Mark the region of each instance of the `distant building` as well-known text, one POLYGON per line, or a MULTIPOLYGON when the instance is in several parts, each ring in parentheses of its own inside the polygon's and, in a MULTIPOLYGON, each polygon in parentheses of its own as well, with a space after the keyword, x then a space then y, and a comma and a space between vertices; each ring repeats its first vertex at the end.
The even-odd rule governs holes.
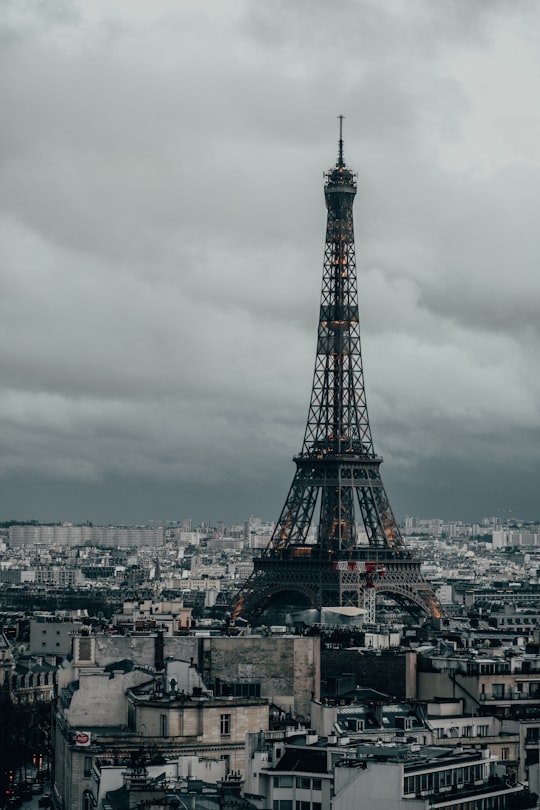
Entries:
POLYGON ((31 583, 36 581, 36 573, 34 569, 12 566, 6 567, 0 569, 0 583, 17 584, 31 583))
POLYGON ((63 657, 72 651, 72 637, 74 633, 81 630, 83 624, 79 621, 63 620, 54 616, 43 616, 32 617, 29 622, 30 628, 29 652, 33 654, 63 657))
POLYGON ((146 631, 154 632, 159 630, 169 635, 188 632, 191 625, 191 608, 184 607, 181 600, 156 601, 144 600, 140 602, 124 602, 122 612, 113 615, 113 627, 129 632, 146 631))
POLYGON ((25 655, 18 658, 11 671, 10 691, 12 700, 17 703, 25 705, 31 705, 42 702, 50 702, 54 694, 57 668, 56 663, 52 663, 42 656, 25 655))
POLYGON ((0 632, 0 688, 4 687, 4 684, 9 683, 9 678, 11 674, 13 657, 12 647, 4 632, 0 632))
POLYGON ((514 547, 525 547, 527 548, 540 546, 540 537, 539 532, 507 530, 497 530, 492 532, 492 543, 494 549, 514 547))
POLYGON ((49 546, 64 546, 69 547, 87 545, 115 548, 120 547, 140 547, 144 546, 159 547, 164 544, 164 527, 156 527, 77 526, 67 525, 55 526, 33 525, 17 525, 9 527, 8 539, 11 548, 29 545, 43 544, 49 546))

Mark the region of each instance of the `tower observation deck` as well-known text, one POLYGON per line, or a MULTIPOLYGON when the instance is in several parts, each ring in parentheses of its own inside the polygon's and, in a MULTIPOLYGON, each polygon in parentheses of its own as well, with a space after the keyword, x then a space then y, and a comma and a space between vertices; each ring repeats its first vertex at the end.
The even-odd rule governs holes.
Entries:
POLYGON ((254 572, 236 597, 233 615, 255 621, 264 610, 286 593, 302 595, 304 603, 312 608, 371 605, 369 612, 374 618, 376 594, 385 594, 428 616, 441 616, 442 611, 431 588, 420 573, 420 562, 406 547, 390 505, 380 474, 381 457, 375 453, 368 415, 361 350, 353 217, 353 205, 357 190, 357 175, 345 164, 342 131, 343 118, 341 115, 337 163, 324 174, 324 191, 327 219, 315 366, 306 428, 300 453, 294 457, 296 471, 269 545, 262 556, 254 559, 254 572), (309 541, 311 526, 317 514, 316 542, 309 541), (356 526, 363 525, 367 542, 360 544, 356 526))

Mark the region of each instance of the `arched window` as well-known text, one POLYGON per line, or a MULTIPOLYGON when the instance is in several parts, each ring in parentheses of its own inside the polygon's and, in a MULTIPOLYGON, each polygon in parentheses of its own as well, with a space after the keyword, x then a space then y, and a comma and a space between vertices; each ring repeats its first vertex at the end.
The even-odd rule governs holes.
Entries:
POLYGON ((94 796, 90 790, 86 789, 82 795, 82 810, 95 810, 96 804, 94 796))

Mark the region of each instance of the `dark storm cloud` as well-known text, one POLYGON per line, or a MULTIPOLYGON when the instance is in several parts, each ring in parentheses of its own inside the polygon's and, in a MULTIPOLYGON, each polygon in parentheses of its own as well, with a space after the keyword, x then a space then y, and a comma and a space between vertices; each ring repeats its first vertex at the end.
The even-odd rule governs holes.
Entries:
POLYGON ((0 98, 3 114, 0 136, 0 466, 3 488, 2 516, 130 521, 177 516, 240 518, 253 511, 275 518, 293 472, 290 458, 300 447, 311 384, 324 234, 322 171, 336 159, 337 113, 345 112, 345 157, 359 173, 356 228, 362 334, 368 397, 376 444, 386 457, 383 472, 399 512, 464 516, 496 511, 505 477, 505 499, 538 516, 531 486, 540 468, 540 385, 535 371, 538 357, 539 239, 535 219, 540 183, 540 117, 536 112, 540 65, 534 34, 540 13, 533 3, 305 2, 199 2, 115 0, 19 4, 12 0, 0 8, 0 98))

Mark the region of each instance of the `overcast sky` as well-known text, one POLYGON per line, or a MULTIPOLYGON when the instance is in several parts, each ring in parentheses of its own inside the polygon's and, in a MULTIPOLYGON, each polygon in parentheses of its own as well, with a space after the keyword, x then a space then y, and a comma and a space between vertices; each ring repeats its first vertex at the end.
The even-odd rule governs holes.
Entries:
POLYGON ((491 515, 540 518, 538 491, 540 476, 540 3, 524 0, 335 0, 1 0, 0 22, 0 519, 132 522, 184 518, 238 521, 253 513, 276 520, 295 471, 292 457, 301 447, 312 381, 325 226, 322 172, 337 160, 338 114, 344 114, 345 158, 358 173, 355 221, 362 345, 369 411, 376 449, 385 457, 381 473, 396 515, 473 519, 491 515))

